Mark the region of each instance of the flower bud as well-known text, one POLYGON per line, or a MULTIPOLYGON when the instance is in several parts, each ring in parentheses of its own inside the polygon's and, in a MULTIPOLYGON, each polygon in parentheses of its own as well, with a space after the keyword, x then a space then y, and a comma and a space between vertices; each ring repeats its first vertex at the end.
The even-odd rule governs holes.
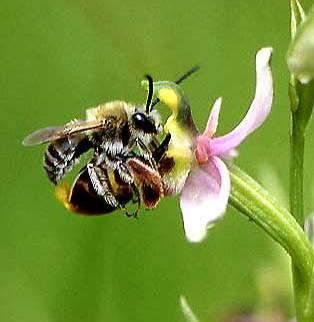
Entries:
POLYGON ((299 15, 297 15, 296 8, 294 11, 292 6, 291 21, 291 30, 293 38, 291 42, 288 50, 287 59, 288 67, 292 75, 299 81, 303 84, 309 83, 314 77, 314 11, 312 10, 310 14, 306 17, 299 12, 299 15))

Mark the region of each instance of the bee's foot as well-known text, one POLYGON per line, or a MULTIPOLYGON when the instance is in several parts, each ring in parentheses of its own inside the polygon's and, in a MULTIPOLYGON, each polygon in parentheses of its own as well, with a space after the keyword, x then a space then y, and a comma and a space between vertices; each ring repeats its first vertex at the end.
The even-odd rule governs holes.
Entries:
POLYGON ((130 212, 125 208, 123 209, 125 214, 128 218, 133 218, 137 219, 138 217, 138 210, 137 210, 134 212, 130 212))

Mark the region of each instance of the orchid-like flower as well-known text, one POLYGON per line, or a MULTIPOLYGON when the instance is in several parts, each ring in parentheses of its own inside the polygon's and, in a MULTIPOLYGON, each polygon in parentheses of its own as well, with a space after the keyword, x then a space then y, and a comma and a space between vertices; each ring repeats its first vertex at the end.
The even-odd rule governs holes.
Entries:
POLYGON ((263 124, 270 112, 273 98, 273 84, 271 70, 269 64, 272 52, 272 48, 263 48, 256 54, 256 90, 254 99, 247 113, 241 122, 229 133, 219 137, 215 137, 222 99, 218 98, 214 104, 207 123, 204 133, 196 137, 195 157, 197 165, 191 169, 180 196, 180 206, 182 211, 185 233, 188 240, 192 242, 200 242, 206 235, 207 229, 223 216, 227 206, 231 185, 229 171, 225 162, 233 158, 236 154, 236 149, 246 138, 250 134, 263 124))

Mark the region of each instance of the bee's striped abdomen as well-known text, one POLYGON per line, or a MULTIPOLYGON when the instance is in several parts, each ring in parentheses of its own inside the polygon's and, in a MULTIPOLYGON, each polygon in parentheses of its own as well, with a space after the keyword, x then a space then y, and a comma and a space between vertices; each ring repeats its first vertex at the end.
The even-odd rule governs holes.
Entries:
POLYGON ((80 156, 88 150, 92 146, 87 136, 77 136, 75 137, 69 137, 60 139, 49 144, 45 152, 43 165, 48 177, 50 181, 56 184, 68 173, 79 159, 80 156))

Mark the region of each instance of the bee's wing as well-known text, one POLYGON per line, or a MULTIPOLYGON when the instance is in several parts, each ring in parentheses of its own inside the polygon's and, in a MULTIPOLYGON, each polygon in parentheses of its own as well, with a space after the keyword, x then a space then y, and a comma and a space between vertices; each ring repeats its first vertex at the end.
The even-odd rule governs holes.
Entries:
POLYGON ((99 128, 103 126, 103 121, 99 120, 86 121, 84 120, 75 120, 77 121, 72 121, 62 126, 49 127, 37 130, 32 133, 25 138, 22 143, 25 146, 29 146, 41 144, 53 141, 72 135, 86 131, 90 130, 94 130, 99 128))
POLYGON ((49 127, 37 130, 33 132, 29 135, 25 137, 22 143, 25 146, 30 146, 44 143, 58 139, 63 137, 64 135, 64 131, 65 127, 63 126, 57 126, 53 127, 49 127))

